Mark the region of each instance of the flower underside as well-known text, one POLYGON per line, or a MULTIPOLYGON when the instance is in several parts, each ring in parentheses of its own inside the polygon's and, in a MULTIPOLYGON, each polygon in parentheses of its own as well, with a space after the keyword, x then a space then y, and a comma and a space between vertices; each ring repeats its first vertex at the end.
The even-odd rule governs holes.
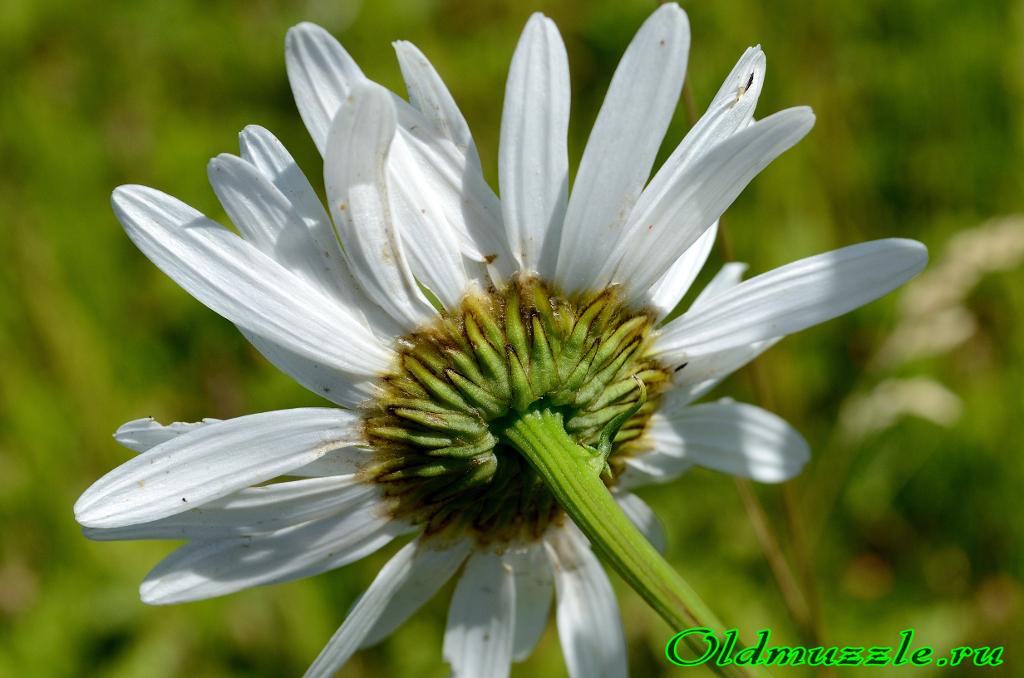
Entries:
POLYGON ((560 417, 568 436, 593 455, 593 468, 611 486, 622 469, 622 460, 635 452, 647 421, 669 381, 670 371, 647 355, 655 314, 645 309, 631 309, 619 301, 617 288, 569 299, 557 295, 548 285, 533 277, 519 277, 501 289, 467 295, 458 310, 441 315, 433 325, 398 340, 395 370, 381 379, 382 394, 364 409, 364 433, 374 452, 373 462, 362 471, 366 478, 383 486, 395 517, 422 526, 428 535, 452 529, 473 532, 482 543, 539 538, 550 523, 561 518, 561 510, 543 481, 504 433, 524 414, 541 409, 560 417))

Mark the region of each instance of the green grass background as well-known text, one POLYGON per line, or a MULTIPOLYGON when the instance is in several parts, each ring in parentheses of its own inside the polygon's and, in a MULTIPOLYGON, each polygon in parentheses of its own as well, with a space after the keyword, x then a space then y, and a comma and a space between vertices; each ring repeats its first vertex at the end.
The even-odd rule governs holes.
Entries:
MULTIPOLYGON (((88 543, 72 519, 72 502, 93 480, 129 456, 109 438, 121 422, 148 414, 172 422, 323 403, 263 362, 229 324, 183 293, 132 247, 109 210, 108 192, 126 181, 160 187, 219 219, 224 215, 206 182, 205 162, 217 152, 237 152, 235 133, 250 122, 267 126, 286 143, 312 178, 318 176, 318 157, 294 109, 283 65, 284 31, 299 20, 314 20, 336 33, 370 76, 403 92, 390 41, 412 39, 435 62, 470 121, 492 181, 507 63, 530 10, 542 9, 557 21, 569 48, 574 96, 570 151, 577 160, 617 59, 654 3, 635 0, 564 0, 542 3, 501 0, 345 0, 207 2, 6 0, 0 14, 0 676, 272 676, 301 673, 391 551, 324 576, 184 606, 149 608, 138 602, 137 584, 171 543, 88 543)), ((923 642, 943 649, 960 644, 1005 645, 1006 666, 983 673, 1024 676, 1022 561, 1024 274, 1017 264, 974 285, 964 302, 977 325, 964 342, 941 354, 879 369, 872 358, 902 319, 898 294, 783 342, 760 361, 771 407, 801 430, 813 446, 814 460, 789 490, 809 554, 795 558, 780 486, 756 487, 788 559, 809 569, 821 610, 820 631, 827 644, 896 644, 899 630, 915 626, 923 642), (949 427, 905 417, 880 432, 852 437, 836 427, 843 405, 888 378, 927 377, 959 395, 963 412, 949 427)), ((703 108, 746 45, 761 43, 770 64, 759 115, 800 103, 813 105, 819 119, 811 135, 757 178, 724 217, 736 256, 760 272, 800 257, 861 240, 894 235, 918 238, 930 246, 933 262, 959 255, 950 237, 994 217, 1022 212, 1023 6, 1009 0, 846 0, 833 2, 726 0, 685 1, 694 35, 688 76, 698 108, 703 108)), ((799 643, 802 634, 787 612, 731 478, 701 470, 644 495, 664 519, 670 538, 668 557, 728 622, 750 637, 759 627, 773 627, 775 642, 799 643)), ((390 640, 355 657, 341 674, 446 676, 440 652, 448 588, 390 640)), ((634 676, 686 674, 663 661, 662 648, 671 631, 617 580, 634 676)), ((553 621, 534 656, 512 675, 563 675, 564 671, 553 621)), ((749 372, 740 372, 716 393, 754 400, 749 372)), ((667 138, 665 155, 688 127, 682 107, 667 138)))

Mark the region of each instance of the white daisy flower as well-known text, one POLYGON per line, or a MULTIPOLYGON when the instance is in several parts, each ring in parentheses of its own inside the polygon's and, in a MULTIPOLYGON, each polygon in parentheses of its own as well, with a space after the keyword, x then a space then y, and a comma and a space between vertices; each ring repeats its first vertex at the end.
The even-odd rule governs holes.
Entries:
POLYGON ((730 401, 690 404, 785 335, 840 315, 886 293, 920 272, 927 258, 921 243, 899 239, 874 241, 813 256, 742 282, 743 264, 727 264, 680 318, 661 324, 696 277, 714 241, 718 218, 756 173, 809 132, 815 118, 807 107, 791 108, 757 121, 752 116, 765 74, 765 57, 757 46, 744 53, 703 116, 651 178, 652 165, 680 95, 689 47, 688 18, 678 6, 666 3, 643 24, 619 63, 570 190, 568 179, 569 76, 565 49, 554 23, 538 14, 529 19, 512 59, 502 114, 498 198, 486 183, 467 123, 429 61, 410 43, 395 43, 409 102, 368 80, 338 42, 316 25, 300 24, 286 37, 287 70, 302 118, 323 155, 328 211, 288 152, 265 128, 243 130, 240 156, 220 155, 208 165, 212 185, 238 235, 163 192, 140 186, 121 186, 113 194, 113 209, 131 239, 156 265, 199 300, 235 324, 268 360, 337 407, 295 409, 164 427, 148 418, 123 425, 114 438, 139 454, 89 487, 74 508, 91 539, 183 539, 189 541, 156 566, 141 585, 142 600, 153 605, 192 601, 335 569, 375 552, 401 535, 416 534, 388 561, 312 665, 309 675, 331 675, 355 652, 389 635, 458 572, 442 654, 457 676, 502 676, 531 653, 546 624, 552 602, 570 676, 625 676, 626 654, 617 600, 590 543, 642 594, 650 588, 649 555, 621 542, 625 514, 656 544, 664 542, 656 517, 631 489, 672 479, 694 464, 771 483, 791 478, 808 460, 808 445, 790 425, 759 407, 730 401))

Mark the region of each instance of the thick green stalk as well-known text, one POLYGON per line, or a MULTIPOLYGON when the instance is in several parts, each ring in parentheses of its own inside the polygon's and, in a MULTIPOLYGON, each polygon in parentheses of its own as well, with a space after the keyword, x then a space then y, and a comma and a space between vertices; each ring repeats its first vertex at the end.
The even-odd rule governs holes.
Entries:
MULTIPOLYGON (((599 476, 606 463, 601 453, 578 444, 566 433, 560 413, 546 408, 538 408, 523 413, 514 419, 503 432, 504 438, 524 456, 543 479, 557 501, 612 568, 676 631, 699 626, 710 628, 721 634, 725 629, 714 613, 650 543, 621 510, 599 476)), ((718 667, 710 663, 707 668, 724 675, 764 675, 758 667, 734 666, 718 667)), ((692 648, 700 655, 704 647, 692 648)))

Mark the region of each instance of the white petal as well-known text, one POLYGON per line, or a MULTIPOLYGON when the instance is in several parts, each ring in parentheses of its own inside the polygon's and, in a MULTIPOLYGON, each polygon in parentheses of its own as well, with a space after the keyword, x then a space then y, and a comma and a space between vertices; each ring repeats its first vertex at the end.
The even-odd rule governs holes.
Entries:
POLYGON ((662 409, 651 418, 648 434, 656 449, 649 455, 638 455, 637 460, 661 468, 667 480, 693 464, 764 482, 780 482, 796 476, 810 457, 809 445, 798 432, 778 416, 752 405, 724 400, 681 408, 676 411, 662 409))
POLYGON ((136 452, 144 452, 159 444, 202 426, 220 421, 216 419, 207 418, 199 422, 177 422, 167 425, 162 425, 152 417, 148 417, 127 422, 118 428, 114 435, 114 440, 121 445, 136 452))
POLYGON ((295 262, 310 278, 319 281, 319 285, 339 300, 356 315, 363 317, 378 336, 389 338, 397 334, 396 326, 389 316, 370 304, 359 287, 338 244, 334 227, 321 201, 308 180, 288 151, 267 129, 250 124, 240 134, 241 157, 253 166, 276 187, 289 203, 292 210, 305 225, 305 233, 288 231, 284 242, 286 248, 294 249, 293 241, 303 241, 301 251, 315 256, 295 262))
POLYGON ((289 471, 287 475, 299 477, 321 477, 350 475, 358 472, 371 460, 373 453, 372 449, 360 442, 355 445, 332 450, 310 463, 289 471))
MULTIPOLYGON (((312 392, 337 404, 355 409, 376 393, 376 384, 379 374, 354 374, 340 371, 328 364, 309 358, 272 341, 239 327, 240 332, 267 360, 298 383, 312 392)), ((394 326, 393 321, 388 318, 388 322, 394 326)))
POLYGON ((394 143, 391 148, 388 164, 388 189, 392 218, 402 233, 404 249, 408 257, 410 269, 416 278, 436 295, 447 309, 456 308, 470 288, 470 278, 465 267, 459 234, 450 227, 443 202, 436 200, 429 181, 429 170, 420 166, 407 143, 394 143))
POLYGON ((472 539, 461 539, 455 542, 435 544, 431 541, 425 542, 418 548, 411 571, 401 585, 395 589, 376 620, 359 645, 359 647, 367 647, 379 642, 393 632, 443 587, 464 562, 473 545, 472 539))
POLYGON ((521 36, 512 60, 505 93, 499 153, 499 180, 502 206, 509 245, 521 270, 538 272, 549 277, 553 270, 568 193, 568 166, 567 143, 570 92, 567 55, 555 23, 536 12, 530 18, 521 36))
POLYGON ((410 103, 425 116, 444 137, 450 140, 469 161, 479 167, 480 160, 467 123, 465 119, 443 81, 425 55, 412 43, 405 41, 398 41, 393 43, 407 89, 410 103))
POLYGON ((372 485, 363 484, 353 475, 307 479, 246 488, 191 510, 148 523, 114 528, 83 528, 84 535, 93 540, 178 539, 204 540, 269 532, 338 514, 352 506, 365 502, 373 497, 376 490, 372 485))
POLYGON ((131 239, 148 258, 193 296, 252 335, 257 336, 326 369, 334 370, 349 381, 355 382, 374 377, 390 367, 390 352, 344 307, 292 274, 251 245, 183 203, 156 190, 140 186, 122 186, 115 190, 112 201, 115 213, 131 239))
MULTIPOLYGON (((694 356, 674 373, 672 389, 662 406, 666 406, 670 401, 681 407, 699 399, 732 373, 746 365, 781 339, 777 337, 763 341, 738 346, 694 356)), ((725 264, 694 300, 687 312, 692 313, 714 304, 716 296, 738 285, 747 267, 745 263, 731 262, 725 264)))
POLYGON ((672 390, 667 396, 666 402, 670 399, 685 405, 695 401, 710 391, 724 379, 749 363, 780 341, 780 337, 749 344, 725 348, 698 355, 691 356, 674 374, 672 390))
MULTIPOLYGON (((320 208, 321 215, 314 221, 307 221, 299 210, 256 166, 237 156, 223 154, 210 161, 208 168, 209 180, 229 217, 247 241, 295 275, 322 292, 332 296, 354 317, 371 329, 363 310, 369 307, 351 275, 326 213, 320 208)), ((392 337, 401 332, 394 322, 382 324, 378 322, 377 332, 392 337)))
POLYGON ((139 590, 144 603, 157 605, 194 601, 228 594, 251 587, 303 578, 343 566, 373 553, 410 528, 385 516, 378 498, 340 516, 332 516, 274 532, 212 541, 199 541, 183 546, 159 563, 147 576, 139 590))
POLYGON ((759 47, 752 47, 745 52, 725 81, 709 107, 654 176, 637 205, 637 210, 641 212, 649 206, 665 200, 671 192, 677 189, 679 175, 691 167, 702 156, 715 146, 748 126, 753 119, 754 111, 764 81, 765 69, 765 58, 759 47))
POLYGON ((557 596, 556 616, 560 642, 570 678, 615 678, 628 676, 625 642, 618 605, 608 578, 583 537, 575 528, 549 531, 547 541, 554 574, 557 596))
POLYGON ((794 108, 775 114, 753 124, 716 145, 668 183, 665 196, 656 200, 641 199, 631 214, 620 241, 621 259, 609 258, 597 278, 598 287, 618 281, 626 284, 634 297, 641 295, 660 278, 673 262, 711 226, 753 178, 773 160, 803 137, 813 125, 814 117, 809 108, 794 108))
POLYGON ((286 64, 289 81, 301 116, 317 148, 324 154, 332 121, 353 82, 365 79, 360 69, 340 44, 325 29, 310 23, 301 23, 289 30, 286 39, 286 64))
POLYGON ((836 317, 876 299, 891 291, 917 274, 927 262, 927 249, 919 242, 902 239, 885 239, 855 245, 797 261, 746 281, 713 298, 712 302, 669 323, 657 341, 656 347, 670 363, 685 362, 691 357, 789 334, 836 317))
POLYGON ((116 527, 152 521, 186 511, 245 487, 271 479, 317 459, 330 450, 353 443, 359 438, 358 418, 350 412, 332 408, 307 408, 256 414, 210 424, 173 438, 129 460, 94 483, 75 503, 76 518, 83 525, 91 527, 116 527))
POLYGON ((443 658, 451 665, 453 678, 500 678, 508 676, 511 667, 514 630, 514 579, 510 567, 495 553, 488 551, 478 551, 470 557, 456 586, 449 610, 443 646, 443 658))
POLYGON ((655 449, 643 454, 625 459, 624 463, 625 469, 618 479, 618 487, 624 490, 669 482, 676 479, 684 472, 693 466, 693 464, 676 456, 667 454, 659 450, 655 449))
POLYGON ((691 312, 704 307, 713 302, 714 297, 734 287, 740 283, 744 274, 748 268, 747 264, 740 262, 729 262, 724 265, 701 291, 691 305, 688 311, 691 312))
POLYGON ((561 238, 556 281, 568 292, 594 288, 597 271, 620 236, 629 214, 650 174, 651 169, 677 104, 686 69, 690 40, 689 24, 685 13, 675 3, 665 3, 647 19, 630 44, 617 68, 587 144, 576 176, 561 238))
POLYGON ((627 492, 615 492, 615 499, 626 515, 658 551, 664 553, 667 542, 666 536, 661 522, 651 508, 641 499, 637 495, 627 492))
POLYGON ((464 559, 471 545, 466 539, 439 549, 432 543, 417 539, 406 545, 394 555, 380 571, 366 592, 358 599, 341 626, 335 633, 305 674, 307 678, 333 676, 360 646, 370 644, 369 640, 378 629, 393 625, 392 629, 402 622, 435 593, 448 580, 464 559))
POLYGON ((513 661, 520 662, 528 658, 538 643, 547 625, 553 594, 553 580, 550 566, 543 546, 532 544, 522 548, 511 549, 504 554, 503 559, 512 569, 515 581, 515 627, 513 645, 513 661))
MULTIPOLYGON (((764 80, 765 58, 758 46, 747 50, 726 79, 707 112, 702 116, 659 170, 644 191, 635 208, 637 214, 642 214, 652 206, 669 199, 672 192, 678 190, 677 178, 711 148, 749 125, 753 118, 754 109, 764 80)), ((683 293, 693 281, 706 259, 717 230, 717 221, 681 256, 647 294, 654 301, 656 306, 668 312, 683 295, 674 295, 675 289, 681 287, 683 293), (663 301, 659 295, 666 295, 663 301)), ((633 293, 634 298, 639 299, 644 290, 638 286, 633 293)), ((619 241, 618 246, 629 246, 627 241, 619 241)))
POLYGON ((386 311, 408 331, 433 319, 436 313, 419 288, 408 267, 397 225, 391 216, 386 179, 386 167, 389 149, 396 131, 396 117, 391 95, 375 84, 366 81, 353 86, 333 121, 325 153, 325 182, 330 208, 354 273, 369 298, 386 311))
POLYGON ((329 219, 318 196, 307 178, 283 144, 268 130, 258 125, 247 125, 239 135, 240 154, 242 158, 251 164, 276 186, 308 223, 323 225, 328 231, 332 230, 329 219))
MULTIPOLYGON (((463 254, 478 261, 488 260, 491 273, 499 280, 508 278, 514 270, 504 237, 500 204, 483 177, 478 161, 461 150, 419 111, 392 94, 398 112, 399 140, 406 143, 427 176, 434 198, 445 205, 445 213, 450 226, 462 236, 463 254)), ((354 85, 365 81, 365 77, 339 43, 323 29, 311 24, 300 24, 289 32, 286 48, 289 77, 302 116, 322 155, 327 147, 327 135, 334 117, 354 85)))
POLYGON ((449 229, 458 236, 462 255, 476 262, 488 262, 487 267, 496 282, 507 279, 516 269, 505 236, 500 202, 484 178, 480 167, 472 162, 447 139, 439 135, 425 117, 403 101, 396 98, 395 103, 398 110, 399 133, 392 147, 391 165, 404 156, 396 152, 396 147, 405 147, 412 161, 391 170, 390 175, 394 182, 414 172, 418 173, 417 182, 425 187, 432 201, 442 213, 449 229))
POLYGON ((716 221, 698 240, 685 251, 647 293, 648 299, 662 318, 672 311, 688 290, 704 265, 714 244, 719 229, 716 221))
POLYGON ((290 202, 256 167, 239 157, 228 154, 222 154, 208 163, 208 178, 228 216, 246 240, 293 272, 298 273, 296 263, 306 260, 302 253, 277 247, 278 238, 286 231, 300 232, 305 230, 301 221, 292 208, 290 202))

